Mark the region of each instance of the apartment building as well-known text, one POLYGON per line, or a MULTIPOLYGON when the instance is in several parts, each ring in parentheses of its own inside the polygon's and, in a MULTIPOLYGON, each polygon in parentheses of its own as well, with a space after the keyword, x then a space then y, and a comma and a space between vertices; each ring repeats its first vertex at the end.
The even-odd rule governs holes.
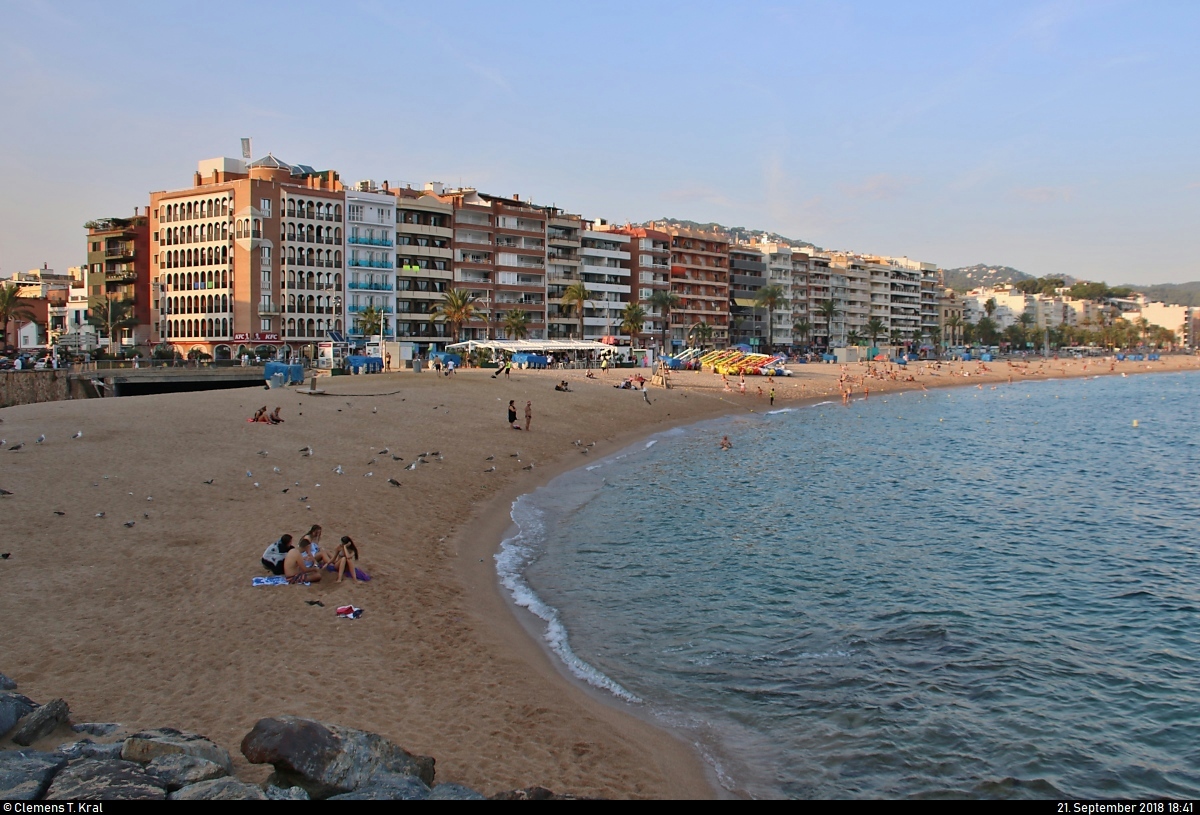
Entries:
MULTIPOLYGON (((621 335, 622 313, 631 296, 631 254, 630 249, 631 237, 616 232, 585 228, 580 232, 579 267, 580 278, 591 294, 584 308, 584 340, 594 340, 621 335)), ((586 226, 606 226, 602 222, 586 226)))
MULTIPOLYGON (((771 282, 768 278, 768 266, 763 251, 754 244, 730 245, 729 252, 729 276, 730 296, 729 345, 744 344, 755 350, 765 351, 772 342, 766 309, 757 307, 756 299, 761 289, 771 282)), ((790 257, 788 273, 790 279, 790 257)))
POLYGON ((792 247, 792 279, 791 324, 794 346, 806 346, 811 337, 812 318, 811 313, 811 302, 808 282, 810 269, 813 263, 813 252, 811 248, 792 247))
POLYGON ((671 239, 671 289, 680 299, 680 304, 670 313, 672 341, 673 346, 687 345, 690 337, 694 337, 694 326, 703 323, 712 328, 710 344, 718 348, 727 347, 729 323, 729 238, 724 232, 698 230, 667 222, 655 222, 653 228, 667 233, 671 239))
POLYGON ((754 245, 762 255, 766 268, 766 280, 768 285, 778 285, 787 304, 774 312, 768 343, 772 349, 784 349, 793 345, 793 326, 796 321, 795 305, 797 298, 797 290, 794 272, 793 257, 793 247, 782 243, 762 240, 754 245))
POLYGON ((151 311, 156 341, 166 342, 181 354, 204 353, 219 360, 247 354, 266 358, 313 354, 316 342, 326 339, 328 330, 344 331, 344 190, 336 172, 289 165, 269 155, 251 163, 225 157, 200 161, 191 188, 151 193, 150 217, 153 285, 151 311))
POLYGON ((630 236, 628 269, 631 290, 629 299, 642 307, 646 315, 642 330, 648 342, 656 347, 660 343, 663 333, 669 326, 663 310, 650 302, 656 291, 671 291, 671 236, 664 230, 627 225, 620 227, 595 227, 630 236))
POLYGON ((396 332, 396 266, 397 248, 393 231, 398 230, 396 199, 387 189, 378 189, 373 180, 360 181, 353 189, 345 189, 345 218, 346 298, 345 315, 348 337, 352 343, 366 343, 370 338, 362 319, 365 313, 374 313, 380 316, 379 332, 370 336, 381 336, 385 340, 394 340, 396 332))
POLYGON ((453 204, 455 220, 453 273, 455 286, 472 291, 481 305, 476 318, 463 327, 463 337, 453 339, 482 339, 502 336, 504 322, 509 311, 523 310, 527 318, 527 338, 546 339, 546 254, 547 220, 552 211, 520 200, 518 195, 509 199, 483 194, 472 188, 447 190, 444 198, 453 204))
POLYGON ((140 345, 146 353, 153 341, 151 309, 151 262, 149 214, 136 207, 134 215, 128 218, 109 217, 90 220, 85 225, 87 232, 86 278, 87 296, 95 313, 107 310, 106 300, 115 303, 131 303, 136 325, 119 329, 119 337, 113 338, 112 350, 128 350, 140 345))
POLYGON ((964 329, 961 323, 966 320, 962 298, 951 288, 941 288, 938 295, 938 325, 944 344, 950 346, 962 344, 964 337, 964 329))
POLYGON ((454 209, 452 204, 439 198, 443 191, 441 183, 430 182, 420 191, 407 188, 391 191, 395 198, 397 272, 396 281, 396 340, 413 343, 416 351, 421 354, 444 347, 448 341, 449 325, 436 319, 435 305, 441 301, 446 290, 453 287, 453 229, 454 209))
POLYGON ((563 295, 569 287, 581 280, 580 272, 583 223, 581 216, 555 211, 549 213, 547 224, 547 339, 568 339, 578 336, 578 318, 573 311, 574 305, 563 301, 563 295))

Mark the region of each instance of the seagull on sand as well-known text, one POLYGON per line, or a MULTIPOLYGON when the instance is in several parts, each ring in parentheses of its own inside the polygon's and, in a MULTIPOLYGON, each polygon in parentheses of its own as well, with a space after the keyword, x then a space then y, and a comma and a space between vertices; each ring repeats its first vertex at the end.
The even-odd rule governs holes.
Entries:
POLYGON ((386 447, 379 451, 378 455, 385 455, 389 454, 390 450, 386 447))
POLYGON ((40 434, 36 440, 35 439, 35 444, 41 444, 45 442, 46 438, 44 434, 40 434))
POLYGON ((414 462, 410 464, 404 469, 409 470, 415 470, 417 466, 417 462, 414 462))
POLYGON ((401 461, 405 460, 401 456, 393 455, 392 458, 395 461, 401 461))
POLYGON ((9 448, 9 451, 19 451, 24 447, 24 443, 19 443, 9 448))
POLYGON ((54 514, 58 516, 65 516, 66 513, 62 511, 56 511, 58 510, 54 511, 54 514))
POLYGON ((364 473, 364 477, 372 477, 373 475, 373 471, 365 474, 364 473))
POLYGON ((215 479, 209 479, 202 482, 207 485, 211 485, 214 483, 215 479))
POLYGON ((522 468, 524 470, 532 470, 534 466, 532 462, 530 464, 522 468))
POLYGON ((309 457, 313 456, 313 450, 311 446, 307 446, 299 451, 303 455, 309 457))
POLYGON ((95 517, 100 518, 104 518, 106 513, 102 511, 102 512, 97 513, 96 512, 95 517))
POLYGON ((247 470, 246 473, 246 477, 252 477, 252 472, 249 470, 247 470))
POLYGON ((136 522, 131 520, 132 521, 125 522, 123 525, 128 528, 130 528, 134 526, 136 522))
POLYGON ((389 477, 387 480, 389 484, 397 487, 401 487, 401 483, 393 478, 389 477))
POLYGON ((496 471, 496 468, 493 464, 493 466, 482 472, 486 473, 490 473, 496 471))
POLYGON ((333 472, 340 475, 344 473, 344 471, 341 465, 339 464, 334 468, 333 472))
POLYGON ((274 473, 279 474, 281 473, 281 469, 278 467, 274 467, 273 470, 274 473))
POLYGON ((0 495, 11 495, 14 494, 10 491, 4 489, 0 489, 0 495))
POLYGON ((258 455, 265 457, 268 455, 268 451, 264 450, 260 451, 258 451, 258 455))
POLYGON ((82 431, 77 431, 72 437, 72 439, 77 439, 81 438, 83 434, 82 431))
POLYGON ((493 456, 495 455, 490 455, 485 458, 485 461, 493 461, 495 457, 493 456))

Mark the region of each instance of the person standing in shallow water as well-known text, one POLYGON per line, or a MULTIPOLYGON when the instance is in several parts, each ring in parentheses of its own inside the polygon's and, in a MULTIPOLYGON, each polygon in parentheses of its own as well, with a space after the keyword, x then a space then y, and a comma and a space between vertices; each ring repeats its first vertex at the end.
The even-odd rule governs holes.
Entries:
POLYGON ((524 412, 525 423, 524 427, 525 431, 529 431, 532 417, 531 401, 527 401, 524 412))

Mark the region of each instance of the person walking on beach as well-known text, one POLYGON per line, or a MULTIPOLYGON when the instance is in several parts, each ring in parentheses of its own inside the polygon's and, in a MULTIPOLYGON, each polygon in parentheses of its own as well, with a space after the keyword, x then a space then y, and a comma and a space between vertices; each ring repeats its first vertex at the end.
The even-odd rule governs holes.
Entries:
POLYGON ((392 360, 392 356, 389 350, 385 355, 385 370, 390 372, 391 368, 392 360))
POLYGON ((527 401, 524 411, 525 424, 524 429, 525 431, 529 431, 532 416, 531 401, 527 401))
POLYGON ((504 375, 506 380, 510 379, 512 363, 510 359, 506 359, 504 365, 504 375))
POLYGON ((769 391, 770 406, 773 406, 775 397, 775 389, 771 388, 769 391))
POLYGON ((517 421, 517 411, 515 405, 515 400, 509 400, 507 412, 507 419, 509 426, 520 431, 520 426, 517 421))

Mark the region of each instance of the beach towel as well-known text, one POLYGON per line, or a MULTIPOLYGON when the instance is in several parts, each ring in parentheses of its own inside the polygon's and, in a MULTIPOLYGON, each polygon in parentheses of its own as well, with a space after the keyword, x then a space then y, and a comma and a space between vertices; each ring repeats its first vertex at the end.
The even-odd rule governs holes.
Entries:
MULTIPOLYGON (((283 576, 257 576, 252 578, 252 586, 266 586, 289 585, 287 577, 283 576)), ((299 584, 307 586, 311 584, 307 582, 299 584)))
POLYGON ((338 607, 336 610, 337 616, 341 618, 358 619, 363 613, 363 609, 350 605, 338 607))
MULTIPOLYGON (((371 579, 370 575, 361 570, 356 567, 355 571, 357 579, 364 582, 372 580, 371 579)), ((335 573, 337 572, 337 567, 333 564, 329 564, 325 567, 327 571, 335 573)))

